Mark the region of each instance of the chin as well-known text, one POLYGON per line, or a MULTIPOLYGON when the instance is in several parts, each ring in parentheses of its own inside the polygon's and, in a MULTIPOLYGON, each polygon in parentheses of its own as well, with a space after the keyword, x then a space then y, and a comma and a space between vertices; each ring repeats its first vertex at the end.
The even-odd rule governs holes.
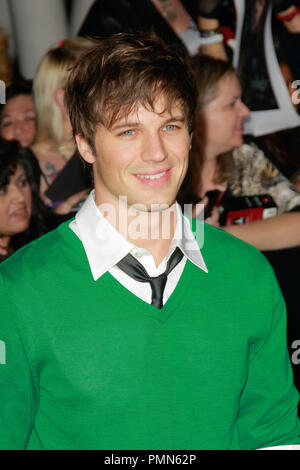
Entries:
POLYGON ((145 202, 141 203, 137 203, 137 202, 130 205, 128 205, 129 209, 135 210, 140 212, 144 212, 151 213, 161 212, 171 207, 173 203, 172 204, 168 204, 168 202, 154 202, 154 201, 149 203, 145 202))
POLYGON ((15 235, 25 232, 29 227, 29 223, 27 220, 27 223, 17 225, 19 226, 15 228, 15 232, 14 235, 15 235))
POLYGON ((239 135, 235 140, 235 144, 234 147, 241 147, 239 146, 243 145, 244 141, 243 134, 239 135))

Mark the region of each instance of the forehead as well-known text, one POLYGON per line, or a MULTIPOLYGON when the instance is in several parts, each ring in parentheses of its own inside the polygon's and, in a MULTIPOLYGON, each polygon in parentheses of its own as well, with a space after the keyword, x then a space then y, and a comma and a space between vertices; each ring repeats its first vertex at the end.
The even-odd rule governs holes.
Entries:
POLYGON ((23 168, 22 164, 18 163, 16 167, 16 169, 12 176, 12 179, 17 179, 18 177, 24 175, 22 174, 26 174, 24 167, 23 168))
POLYGON ((226 99, 241 95, 241 87, 238 79, 235 73, 229 73, 219 81, 217 88, 217 94, 215 100, 226 100, 226 99))
POLYGON ((19 162, 14 170, 13 168, 13 172, 9 179, 9 184, 13 183, 20 177, 24 175, 26 175, 25 169, 23 167, 19 162))
POLYGON ((115 119, 113 119, 110 127, 114 127, 114 126, 124 122, 135 121, 140 122, 145 120, 145 119, 149 120, 157 118, 167 119, 176 118, 185 119, 184 107, 182 103, 178 102, 172 103, 164 96, 160 96, 154 100, 153 103, 143 103, 139 102, 135 104, 129 108, 124 107, 124 108, 120 110, 115 119))
POLYGON ((14 167, 12 167, 9 169, 9 173, 11 173, 8 177, 8 179, 6 183, 4 184, 9 184, 7 185, 14 184, 18 179, 18 178, 22 177, 25 175, 26 177, 26 173, 25 170, 21 164, 19 162, 14 169, 14 167))
POLYGON ((17 96, 12 98, 8 100, 4 107, 2 114, 2 117, 9 114, 16 112, 23 112, 29 110, 34 110, 34 104, 33 97, 30 95, 19 95, 17 96))

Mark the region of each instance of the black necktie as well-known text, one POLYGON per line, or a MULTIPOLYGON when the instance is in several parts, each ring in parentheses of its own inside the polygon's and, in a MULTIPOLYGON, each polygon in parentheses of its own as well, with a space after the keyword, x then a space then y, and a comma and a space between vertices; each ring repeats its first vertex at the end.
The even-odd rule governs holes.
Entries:
POLYGON ((134 279, 141 282, 149 282, 152 290, 152 299, 151 304, 160 309, 162 308, 163 304, 163 294, 167 279, 168 274, 172 271, 182 258, 183 254, 179 248, 177 247, 171 256, 167 264, 166 271, 162 274, 156 277, 150 277, 147 273, 145 269, 130 253, 123 258, 117 265, 119 268, 134 279))

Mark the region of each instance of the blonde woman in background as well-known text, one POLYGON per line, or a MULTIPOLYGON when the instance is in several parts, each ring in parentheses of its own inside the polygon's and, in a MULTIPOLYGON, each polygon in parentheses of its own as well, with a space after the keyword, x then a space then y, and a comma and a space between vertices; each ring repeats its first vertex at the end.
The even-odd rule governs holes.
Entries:
MULTIPOLYGON (((196 122, 191 151, 189 173, 184 186, 182 201, 186 204, 196 201, 204 201, 211 191, 219 191, 224 194, 228 189, 233 196, 252 196, 268 194, 273 198, 278 208, 278 215, 265 219, 254 221, 240 225, 234 225, 223 227, 226 231, 263 251, 270 250, 277 250, 300 246, 300 195, 288 179, 284 177, 261 150, 252 142, 244 143, 243 132, 243 123, 249 114, 249 110, 242 101, 240 84, 231 63, 207 57, 198 55, 191 58, 191 64, 197 86, 198 95, 196 117, 196 122)), ((218 214, 216 210, 210 222, 217 223, 218 214)))
MULTIPOLYGON (((76 151, 76 146, 72 135, 72 131, 68 116, 64 106, 64 90, 72 67, 80 55, 95 45, 94 41, 86 38, 76 37, 58 42, 45 54, 41 60, 36 73, 33 86, 37 118, 37 125, 36 136, 32 149, 39 162, 42 174, 41 183, 41 194, 44 200, 53 207, 58 206, 57 211, 61 213, 68 213, 74 205, 85 196, 86 190, 84 183, 87 179, 83 165, 77 161, 79 157, 76 151), (75 167, 79 169, 75 176, 78 181, 79 190, 72 194, 72 188, 67 192, 68 198, 63 201, 50 199, 45 195, 45 191, 49 188, 71 158, 76 159, 75 167)), ((74 175, 69 177, 75 185, 74 175)), ((72 182, 67 180, 67 184, 72 182)))

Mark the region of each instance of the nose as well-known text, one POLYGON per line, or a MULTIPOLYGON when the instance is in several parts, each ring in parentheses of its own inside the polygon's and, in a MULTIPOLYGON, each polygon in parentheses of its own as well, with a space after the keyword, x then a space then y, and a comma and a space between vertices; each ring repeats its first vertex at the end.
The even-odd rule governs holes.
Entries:
POLYGON ((168 154, 166 149, 164 140, 160 132, 156 132, 148 135, 143 139, 143 146, 141 156, 144 161, 149 161, 158 162, 162 161, 166 159, 168 154))
POLYGON ((242 100, 240 103, 240 113, 243 118, 248 117, 250 113, 250 110, 243 102, 242 100))
POLYGON ((19 138, 23 134, 26 129, 26 124, 22 122, 15 122, 13 130, 16 137, 19 138))
POLYGON ((11 185, 9 193, 10 193, 11 200, 15 203, 21 203, 25 201, 25 197, 22 188, 16 185, 11 185))

